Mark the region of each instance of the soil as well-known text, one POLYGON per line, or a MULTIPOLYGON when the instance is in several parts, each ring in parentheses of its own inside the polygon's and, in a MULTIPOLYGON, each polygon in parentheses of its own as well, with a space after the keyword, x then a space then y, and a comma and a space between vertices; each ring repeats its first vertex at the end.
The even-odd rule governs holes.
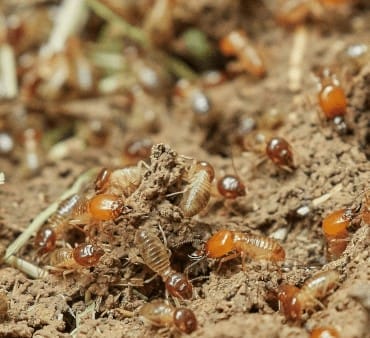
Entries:
MULTIPOLYGON (((325 256, 325 243, 321 229, 321 219, 332 211, 364 202, 370 179, 369 148, 370 122, 370 60, 356 73, 340 77, 349 103, 347 118, 352 131, 346 135, 338 135, 331 124, 318 116, 316 83, 309 74, 318 66, 338 64, 337 52, 346 46, 370 41, 370 7, 367 1, 359 2, 349 13, 337 14, 341 19, 334 23, 331 19, 307 23, 304 29, 307 39, 301 69, 303 76, 301 85, 295 92, 288 88, 289 63, 295 32, 277 25, 271 14, 260 2, 243 5, 235 1, 178 1, 174 13, 175 22, 179 27, 196 25, 213 39, 218 39, 231 29, 242 27, 263 48, 269 75, 258 80, 247 74, 242 74, 207 90, 214 108, 210 120, 199 122, 183 101, 169 103, 163 97, 136 102, 139 111, 151 104, 158 112, 154 133, 145 129, 124 129, 113 125, 106 145, 71 152, 60 161, 47 161, 39 174, 31 178, 24 178, 17 158, 13 156, 0 156, 0 168, 7 180, 0 187, 0 247, 3 252, 27 227, 38 214, 61 196, 82 172, 96 166, 113 167, 120 163, 122 144, 133 136, 146 134, 155 142, 139 188, 125 201, 126 211, 117 221, 101 224, 94 239, 106 252, 95 268, 75 270, 67 275, 50 273, 45 279, 33 279, 18 270, 3 263, 0 270, 0 287, 7 295, 9 302, 8 313, 0 324, 0 337, 70 337, 73 331, 74 337, 150 337, 158 335, 158 329, 149 325, 136 313, 141 305, 153 299, 166 297, 162 281, 158 277, 146 284, 139 283, 154 274, 144 266, 134 240, 136 229, 148 227, 160 235, 158 224, 162 227, 170 250, 172 263, 176 270, 183 270, 190 262, 187 255, 201 247, 201 243, 222 228, 277 237, 286 251, 285 269, 263 262, 248 262, 246 271, 242 271, 239 259, 228 261, 217 271, 218 264, 213 260, 202 261, 189 272, 194 286, 194 300, 181 302, 196 313, 199 327, 190 337, 309 337, 309 332, 316 326, 334 326, 344 338, 370 337, 370 227, 365 221, 351 231, 348 246, 339 259, 327 263, 325 256), (207 161, 213 165, 218 179, 226 173, 239 175, 247 189, 247 195, 230 201, 213 195, 205 210, 191 218, 185 218, 177 205, 180 196, 166 197, 168 193, 180 191, 186 169, 191 161, 179 155, 207 161), (256 117, 274 108, 283 115, 284 122, 274 133, 285 138, 291 143, 297 168, 292 173, 278 168, 262 154, 232 146, 241 117, 256 117), (299 323, 288 322, 278 310, 276 291, 281 283, 291 283, 298 286, 315 273, 333 268, 341 274, 337 289, 323 300, 323 309, 316 308, 299 323), (330 195, 319 204, 319 197, 330 195), (307 207, 308 212, 301 214, 302 207, 307 207)), ((83 102, 87 112, 96 110, 96 116, 115 117, 116 110, 101 98, 101 106, 96 104, 97 99, 86 98, 83 102)), ((30 239, 17 255, 44 268, 48 258, 37 256, 30 239)), ((67 102, 46 113, 49 120, 64 110, 67 102)), ((347 65, 339 64, 342 71, 347 65)))

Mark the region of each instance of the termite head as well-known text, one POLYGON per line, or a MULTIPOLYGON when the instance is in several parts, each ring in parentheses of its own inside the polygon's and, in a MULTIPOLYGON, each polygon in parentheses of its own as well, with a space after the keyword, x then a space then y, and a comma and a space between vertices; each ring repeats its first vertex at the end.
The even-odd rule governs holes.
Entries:
POLYGON ((166 279, 165 284, 167 291, 174 297, 182 299, 191 299, 193 295, 193 290, 191 282, 188 279, 184 274, 176 272, 174 272, 166 279))
POLYGON ((208 240, 205 245, 205 255, 209 258, 219 258, 224 256, 233 251, 235 246, 234 243, 234 233, 229 230, 220 230, 210 238, 208 240))
POLYGON ((301 316, 302 310, 297 296, 300 290, 296 286, 286 284, 279 287, 278 295, 279 305, 280 309, 284 315, 288 320, 299 320, 301 316))
POLYGON ((73 249, 73 257, 78 264, 85 267, 90 267, 94 266, 99 262, 100 258, 104 255, 104 251, 100 248, 94 245, 84 243, 77 246, 77 247, 73 249))
POLYGON ((218 180, 217 185, 218 190, 222 196, 226 197, 224 198, 234 199, 238 197, 244 196, 246 195, 246 191, 245 186, 241 180, 237 176, 231 175, 226 175, 222 177, 222 178, 218 180))
POLYGON ((123 199, 115 195, 109 194, 98 194, 92 198, 89 202, 90 209, 93 219, 101 221, 114 220, 120 216, 124 208, 124 204, 123 199))
POLYGON ((278 137, 274 137, 267 142, 266 149, 266 153, 269 158, 273 161, 273 163, 282 168, 290 171, 295 168, 293 157, 293 153, 290 145, 284 138, 278 137))
POLYGON ((180 307, 182 308, 177 308, 174 312, 173 318, 175 326, 182 332, 189 334, 196 330, 197 328, 197 320, 192 310, 186 308, 180 307))
POLYGON ((94 184, 96 193, 99 194, 103 193, 107 188, 108 182, 109 182, 109 178, 111 174, 111 170, 110 170, 106 168, 102 168, 98 174, 95 180, 94 184))

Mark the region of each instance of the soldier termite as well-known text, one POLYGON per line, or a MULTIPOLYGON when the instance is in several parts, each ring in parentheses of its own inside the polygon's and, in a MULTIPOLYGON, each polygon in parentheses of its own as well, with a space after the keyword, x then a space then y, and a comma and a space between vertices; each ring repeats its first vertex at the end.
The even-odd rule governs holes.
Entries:
POLYGON ((203 248, 198 256, 194 255, 193 258, 198 259, 204 258, 219 259, 221 264, 229 260, 241 256, 243 269, 246 270, 245 263, 245 259, 248 257, 254 260, 265 260, 275 262, 284 261, 285 257, 285 251, 281 245, 274 239, 258 235, 254 235, 230 230, 220 230, 207 240, 203 248))

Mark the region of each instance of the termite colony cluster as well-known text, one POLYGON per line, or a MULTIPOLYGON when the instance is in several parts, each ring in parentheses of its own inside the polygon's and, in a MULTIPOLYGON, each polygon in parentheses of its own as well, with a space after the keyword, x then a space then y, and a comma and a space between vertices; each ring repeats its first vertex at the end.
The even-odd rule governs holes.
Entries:
MULTIPOLYGON (((248 192, 249 178, 264 176, 255 169, 265 166, 277 176, 288 180, 299 172, 303 175, 301 154, 296 151, 294 141, 284 137, 285 114, 274 107, 266 111, 236 108, 235 114, 224 114, 218 109, 217 90, 244 75, 257 84, 269 77, 268 53, 246 30, 236 26, 213 35, 196 28, 183 28, 176 20, 179 3, 169 0, 120 2, 113 0, 64 0, 18 6, 6 1, 0 19, 0 98, 4 99, 0 106, 0 158, 7 157, 20 168, 13 177, 27 180, 38 176, 61 160, 68 162, 82 154, 78 162, 90 161, 96 165, 85 182, 57 204, 46 220, 39 222, 32 233, 33 245, 27 258, 37 265, 39 276, 54 276, 62 282, 80 281, 86 300, 98 299, 102 304, 101 316, 143 318, 162 333, 190 334, 204 325, 197 317, 193 301, 204 298, 204 286, 215 274, 222 279, 227 267, 235 271, 235 261, 242 264, 236 269, 244 274, 248 290, 248 275, 251 270, 274 275, 264 289, 257 292, 262 301, 251 302, 245 312, 263 311, 262 303, 272 311, 279 311, 290 325, 302 326, 315 313, 325 306, 325 299, 339 288, 347 276, 332 263, 341 259, 356 231, 370 224, 369 183, 350 205, 339 206, 322 216, 323 254, 313 273, 309 265, 294 259, 285 248, 285 237, 273 236, 267 226, 257 230, 244 221, 239 227, 233 223, 268 205, 256 206, 248 192), (177 153, 176 136, 184 143, 192 143, 183 131, 195 137, 206 158, 198 158, 193 151, 177 153), (245 153, 257 160, 249 176, 239 170, 245 153), (298 280, 290 279, 291 261, 297 263, 305 275, 298 280), (238 201, 248 198, 247 209, 239 208, 238 201), (212 212, 220 216, 224 223, 212 220, 212 212), (173 134, 166 131, 171 124, 177 128, 173 134), (31 8, 38 15, 29 15, 31 8), (224 163, 218 167, 213 162, 224 163)), ((315 67, 311 73, 317 86, 315 101, 306 103, 317 112, 312 122, 328 139, 337 137, 346 140, 356 133, 355 109, 349 105, 347 82, 369 65, 370 47, 367 43, 341 47, 330 65, 315 67)), ((293 31, 299 46, 306 37, 305 23, 323 25, 330 16, 342 18, 355 10, 356 0, 282 0, 277 2, 262 1, 264 10, 273 16, 278 25, 293 31)), ((299 52, 292 56, 288 87, 294 93, 303 88, 302 57, 299 52)), ((312 337, 340 337, 335 327, 318 327, 308 329, 312 337)), ((329 197, 329 195, 295 211, 294 217, 304 216, 329 197)), ((0 294, 3 298, 1 310, 5 319, 9 307, 6 295, 0 294)), ((5 262, 14 262, 14 251, 5 255, 5 262)), ((242 6, 237 0, 230 11, 242 6)), ((6 175, 0 183, 11 184, 6 175)), ((69 176, 68 170, 59 175, 69 176)))

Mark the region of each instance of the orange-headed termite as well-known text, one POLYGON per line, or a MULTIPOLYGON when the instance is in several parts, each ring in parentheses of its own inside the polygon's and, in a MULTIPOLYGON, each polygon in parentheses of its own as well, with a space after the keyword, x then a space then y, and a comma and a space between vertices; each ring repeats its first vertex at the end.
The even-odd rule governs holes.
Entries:
POLYGON ((306 280, 301 289, 299 289, 292 285, 281 285, 279 291, 278 296, 281 309, 286 318, 290 320, 300 320, 304 311, 313 310, 316 305, 320 304, 319 300, 325 298, 331 290, 335 288, 339 280, 339 273, 333 270, 327 270, 329 271, 320 272, 307 280, 306 280))
POLYGON ((191 299, 193 294, 191 282, 181 273, 175 271, 171 268, 168 251, 165 246, 155 234, 150 231, 143 229, 139 229, 136 233, 135 242, 137 245, 144 262, 148 267, 160 276, 165 284, 167 290, 172 296, 183 299, 191 299))
POLYGON ((217 187, 220 194, 224 197, 230 199, 234 199, 238 197, 244 196, 246 195, 246 191, 245 186, 239 177, 238 177, 234 175, 225 175, 217 181, 217 187))
POLYGON ((161 300, 155 300, 150 303, 146 303, 140 308, 139 313, 142 316, 147 320, 153 325, 159 327, 168 327, 166 328, 174 327, 181 332, 189 334, 197 329, 197 320, 193 311, 187 308, 183 307, 175 308, 171 305, 161 300))
POLYGON ((220 259, 220 265, 224 262, 239 256, 242 258, 242 262, 243 270, 245 270, 245 259, 248 257, 254 260, 265 260, 275 262, 284 261, 285 257, 285 249, 274 239, 258 235, 254 235, 230 230, 220 230, 207 240, 201 253, 197 258, 207 257, 213 259, 220 259))
POLYGON ((70 223, 77 224, 81 224, 85 223, 94 222, 114 220, 118 218, 121 214, 123 210, 124 206, 124 202, 122 198, 115 195, 109 194, 99 194, 94 196, 90 199, 84 198, 78 201, 74 207, 71 213, 71 218, 70 223))

